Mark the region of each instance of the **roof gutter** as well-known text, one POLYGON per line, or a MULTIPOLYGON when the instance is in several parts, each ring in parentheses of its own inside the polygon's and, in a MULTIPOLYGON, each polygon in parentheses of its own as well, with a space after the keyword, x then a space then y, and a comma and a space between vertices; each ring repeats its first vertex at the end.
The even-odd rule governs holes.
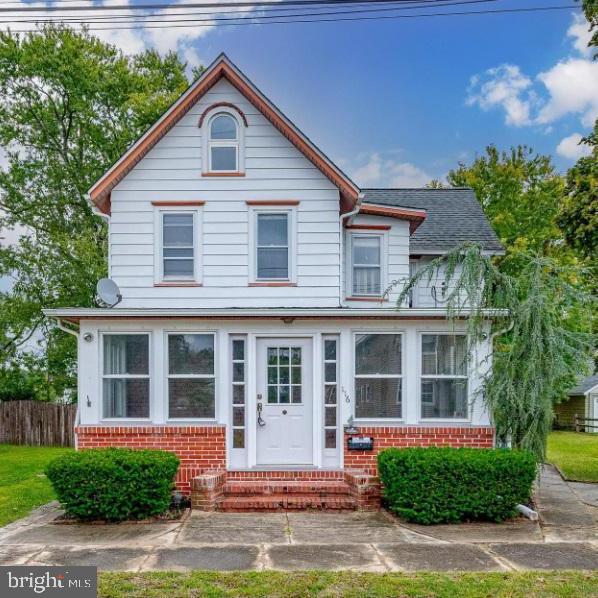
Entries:
POLYGON ((363 192, 359 192, 355 206, 351 211, 340 215, 339 222, 339 301, 339 305, 342 307, 346 306, 344 287, 345 260, 344 241, 345 234, 344 231, 345 225, 350 223, 350 220, 359 213, 364 196, 363 192))

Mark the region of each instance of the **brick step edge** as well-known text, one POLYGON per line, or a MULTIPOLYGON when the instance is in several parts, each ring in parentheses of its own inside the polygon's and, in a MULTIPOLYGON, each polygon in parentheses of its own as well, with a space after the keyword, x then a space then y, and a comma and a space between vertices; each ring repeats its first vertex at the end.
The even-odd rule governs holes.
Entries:
POLYGON ((327 497, 304 495, 306 496, 297 495, 293 496, 283 495, 269 495, 271 496, 251 497, 228 497, 218 500, 216 507, 218 511, 262 511, 266 510, 270 511, 299 510, 332 510, 336 511, 341 510, 356 510, 358 506, 355 499, 348 497, 327 497))
POLYGON ((253 481, 229 481, 225 483, 222 489, 225 495, 241 495, 245 496, 252 495, 256 496, 278 494, 320 494, 349 495, 351 491, 350 487, 347 483, 340 481, 325 481, 265 481, 261 482, 253 481))

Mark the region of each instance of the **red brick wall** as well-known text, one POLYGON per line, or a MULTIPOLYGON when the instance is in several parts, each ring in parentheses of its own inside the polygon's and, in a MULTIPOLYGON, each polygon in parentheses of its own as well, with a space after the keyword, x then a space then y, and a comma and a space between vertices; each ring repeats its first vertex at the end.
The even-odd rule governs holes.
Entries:
POLYGON ((79 426, 75 429, 79 449, 109 447, 146 448, 168 450, 177 454, 181 463, 176 479, 177 488, 186 493, 190 494, 192 478, 208 470, 224 469, 226 463, 225 426, 145 426, 141 427, 129 426, 124 427, 92 426, 79 426))
POLYGON ((404 427, 359 427, 359 435, 374 437, 374 451, 348 451, 347 446, 348 435, 345 435, 344 450, 344 465, 346 469, 356 469, 365 471, 377 476, 376 456, 380 450, 390 447, 441 446, 485 448, 492 448, 494 444, 494 427, 432 427, 406 426, 404 427))

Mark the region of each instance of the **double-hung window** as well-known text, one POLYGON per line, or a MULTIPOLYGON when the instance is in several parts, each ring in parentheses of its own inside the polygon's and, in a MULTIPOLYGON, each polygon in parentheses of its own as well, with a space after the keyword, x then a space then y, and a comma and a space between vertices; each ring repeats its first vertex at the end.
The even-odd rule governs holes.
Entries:
POLYGON ((382 235, 359 235, 353 234, 351 238, 352 276, 352 287, 351 292, 353 296, 374 296, 378 297, 382 295, 382 235))
POLYGON ((256 280, 275 280, 286 281, 290 279, 290 212, 257 212, 256 217, 256 280))
POLYGON ((215 377, 214 334, 185 334, 173 333, 168 335, 168 367, 167 371, 168 397, 168 419, 213 419, 215 415, 215 377))
POLYGON ((103 400, 103 419, 117 418, 146 419, 150 416, 149 334, 104 334, 102 338, 103 364, 102 390, 103 400))
POLYGON ((165 211, 161 213, 162 233, 162 271, 164 280, 195 280, 195 275, 195 212, 175 212, 165 211))
POLYGON ((402 336, 398 334, 356 334, 355 339, 355 418, 381 419, 388 418, 400 419, 402 415, 402 336))
POLYGON ((439 334, 422 334, 421 373, 421 419, 467 419, 468 411, 467 339, 465 335, 439 334))

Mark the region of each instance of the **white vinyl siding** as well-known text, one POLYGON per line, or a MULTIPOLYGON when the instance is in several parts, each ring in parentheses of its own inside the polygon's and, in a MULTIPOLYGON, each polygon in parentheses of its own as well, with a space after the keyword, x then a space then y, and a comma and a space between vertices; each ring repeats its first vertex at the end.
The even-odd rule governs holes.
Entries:
POLYGON ((110 275, 121 288, 124 300, 119 307, 152 308, 169 307, 192 308, 241 307, 337 307, 339 303, 339 193, 337 188, 304 156, 247 100, 227 80, 221 80, 202 97, 113 190, 110 230, 110 275), (151 202, 204 201, 200 215, 202 227, 197 281, 202 287, 184 287, 154 286, 162 277, 156 273, 161 259, 154 254, 157 244, 152 223, 154 209, 151 202), (291 273, 295 286, 281 287, 248 286, 253 278, 249 207, 246 201, 272 201, 291 200, 300 202, 294 211, 295 258, 291 273), (239 124, 244 136, 244 157, 240 165, 246 176, 230 177, 203 177, 202 129, 198 127, 199 117, 209 106, 221 102, 231 102, 247 117, 248 125, 239 124))

